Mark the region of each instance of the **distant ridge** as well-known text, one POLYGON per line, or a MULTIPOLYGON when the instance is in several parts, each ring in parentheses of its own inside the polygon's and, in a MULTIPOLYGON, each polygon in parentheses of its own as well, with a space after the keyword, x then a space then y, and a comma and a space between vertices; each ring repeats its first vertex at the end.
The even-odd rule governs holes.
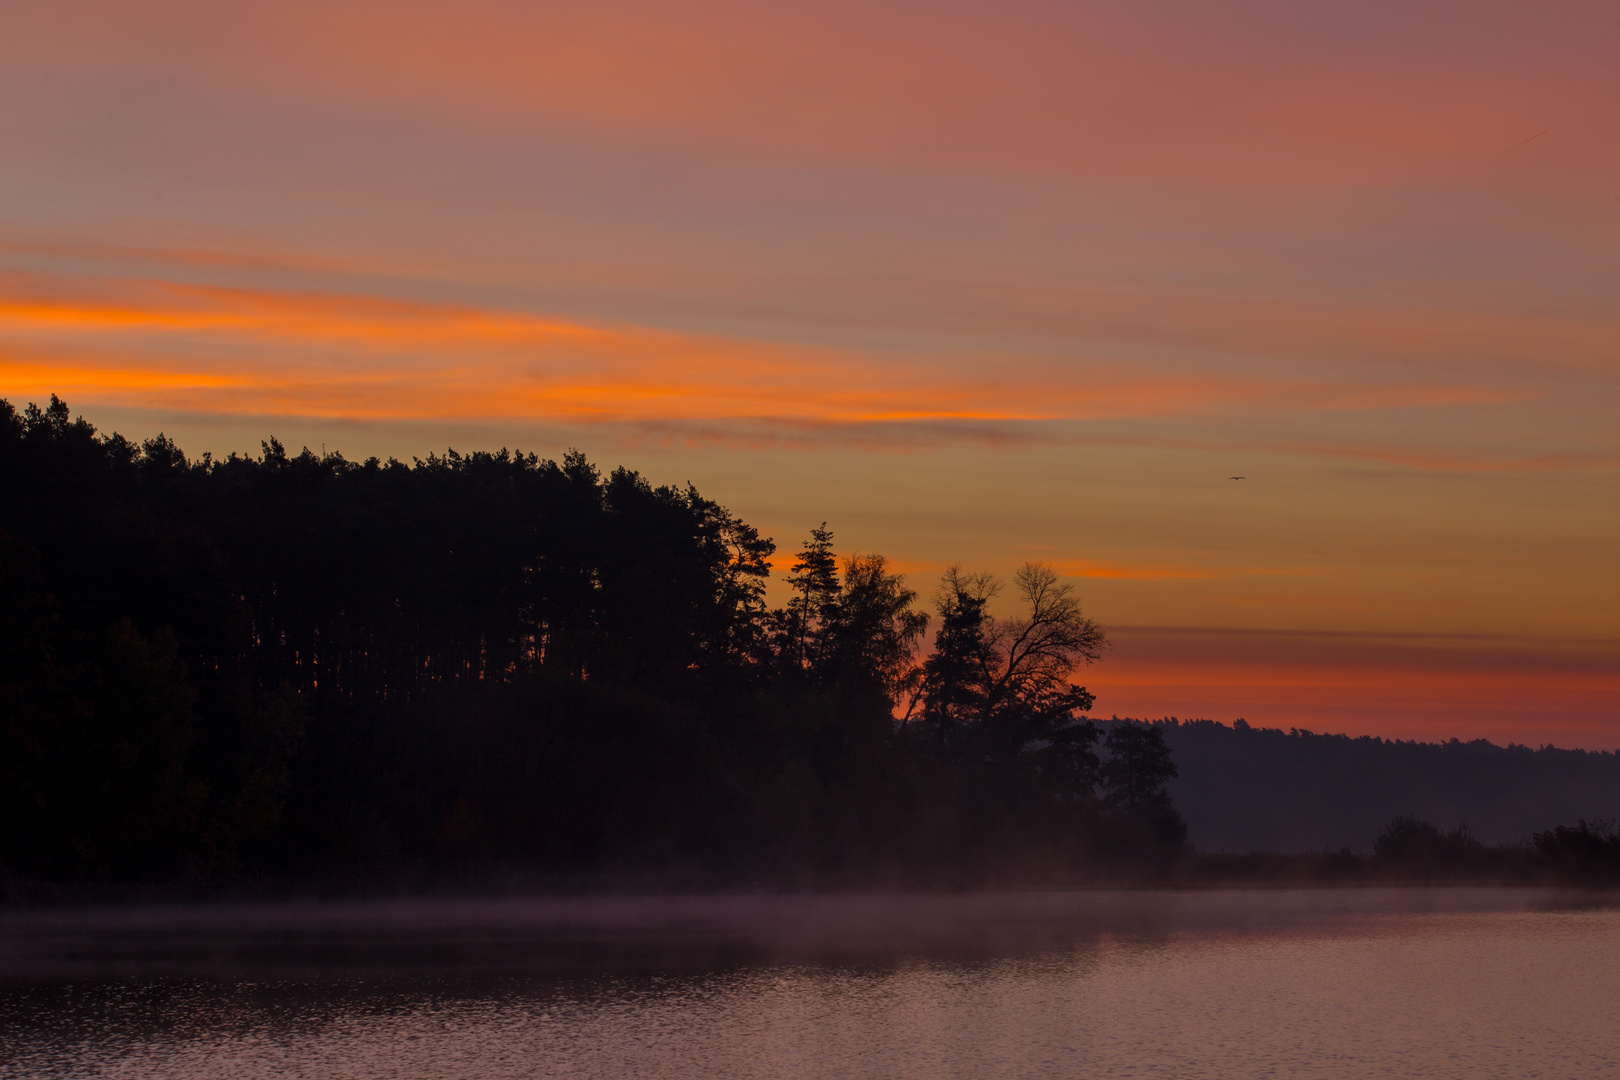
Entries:
POLYGON ((1395 814, 1412 814, 1448 830, 1464 823, 1484 843, 1518 843, 1561 822, 1620 818, 1620 753, 1504 745, 1481 740, 1434 743, 1253 727, 1239 719, 1232 727, 1215 721, 1167 719, 1151 722, 1162 728, 1180 773, 1169 790, 1188 823, 1191 841, 1205 852, 1369 850, 1378 831, 1395 814))

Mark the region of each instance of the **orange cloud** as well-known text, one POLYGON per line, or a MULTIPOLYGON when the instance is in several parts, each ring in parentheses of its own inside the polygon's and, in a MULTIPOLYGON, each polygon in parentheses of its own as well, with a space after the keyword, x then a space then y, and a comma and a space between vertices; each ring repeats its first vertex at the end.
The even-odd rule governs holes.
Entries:
MULTIPOLYGON (((1113 395, 1112 383, 1129 382, 1145 394, 1219 394, 1225 386, 1246 397, 1270 395, 1276 403, 1349 409, 1522 401, 1543 393, 1550 378, 1577 378, 1614 384, 1620 319, 1608 305, 1581 305, 1561 310, 1469 300, 1372 303, 1278 296, 1217 286, 1200 289, 1140 288, 1096 279, 1040 287, 993 279, 980 281, 918 280, 857 284, 871 302, 853 317, 848 311, 798 318, 810 331, 824 330, 830 321, 856 333, 874 330, 892 338, 950 339, 954 353, 1001 365, 1011 360, 1061 376, 1064 364, 1049 357, 1056 342, 1086 363, 1091 384, 1113 395), (1228 373, 1218 384, 1197 385, 1197 377, 1143 378, 1139 368, 1190 358, 1228 373), (1293 379, 1258 373, 1289 369, 1310 373, 1293 379)), ((406 303, 357 292, 351 282, 402 273, 402 265, 267 250, 76 242, 38 238, 0 240, 0 252, 44 256, 79 267, 70 276, 14 275, 0 282, 0 295, 40 304, 42 319, 60 294, 81 306, 133 304, 202 323, 209 318, 275 328, 277 312, 307 321, 323 307, 351 323, 368 312, 374 317, 349 337, 384 337, 391 333, 521 334, 543 321, 526 314, 406 303), (323 285, 280 293, 172 283, 172 278, 194 272, 295 274, 323 285), (129 275, 114 283, 89 277, 110 263, 129 275)), ((625 267, 570 269, 602 290, 681 292, 680 274, 646 277, 625 267)), ((747 281, 729 278, 710 283, 708 288, 747 295, 747 281)), ((702 309, 725 308, 725 296, 694 299, 702 309)), ((136 320, 140 311, 108 312, 112 319, 136 320)), ((1161 257, 1170 264, 1186 255, 1172 250, 1161 257)), ((561 319, 553 329, 586 329, 561 319)))
POLYGON ((813 420, 1002 419, 1034 417, 1025 403, 984 398, 970 387, 883 385, 881 378, 859 377, 851 359, 805 349, 680 335, 636 328, 605 328, 520 314, 360 297, 136 282, 114 284, 111 296, 0 295, 0 378, 12 392, 64 385, 90 392, 188 388, 207 394, 180 401, 171 393, 163 403, 195 408, 384 418, 482 416, 623 419, 781 415, 813 420))
POLYGON ((545 318, 522 312, 403 301, 385 297, 120 279, 13 275, 0 280, 0 384, 11 394, 72 393, 84 398, 199 410, 377 418, 516 418, 630 422, 738 420, 804 425, 1007 422, 1206 414, 1230 408, 1348 409, 1490 399, 1477 389, 1210 375, 1134 374, 1116 364, 1076 368, 967 353, 941 356, 834 349, 545 318))

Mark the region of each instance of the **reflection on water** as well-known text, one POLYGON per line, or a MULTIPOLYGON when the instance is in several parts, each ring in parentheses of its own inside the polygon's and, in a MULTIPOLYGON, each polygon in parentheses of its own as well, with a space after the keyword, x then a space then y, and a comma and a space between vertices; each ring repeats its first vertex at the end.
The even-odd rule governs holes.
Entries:
POLYGON ((1525 889, 1194 893, 1051 893, 938 896, 651 899, 341 905, 0 915, 0 1076, 9 1077, 1087 1077, 1620 1077, 1620 907, 1525 889))

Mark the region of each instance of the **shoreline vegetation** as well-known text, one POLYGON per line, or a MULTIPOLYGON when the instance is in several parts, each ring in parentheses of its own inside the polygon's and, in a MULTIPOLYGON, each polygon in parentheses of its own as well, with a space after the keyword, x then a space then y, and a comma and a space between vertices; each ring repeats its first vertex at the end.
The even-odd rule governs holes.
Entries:
POLYGON ((261 875, 222 875, 142 881, 28 879, 12 876, 0 882, 0 911, 47 908, 313 904, 387 899, 433 901, 733 896, 908 895, 1035 893, 1189 892, 1263 890, 1364 890, 1458 888, 1561 889, 1612 895, 1620 888, 1620 839, 1585 822, 1539 834, 1531 844, 1489 846, 1460 861, 1408 861, 1359 852, 1242 853, 1184 851, 1176 862, 1143 873, 1099 864, 1058 873, 975 874, 971 876, 808 877, 799 874, 752 878, 732 872, 707 875, 665 871, 642 873, 538 873, 527 867, 493 868, 458 874, 420 866, 361 876, 335 874, 280 879, 261 875))
POLYGON ((1612 882, 1620 879, 1620 835, 1606 822, 1554 826, 1520 846, 1489 845, 1405 815, 1389 822, 1370 853, 1220 855, 1194 852, 1168 786, 1179 774, 1162 724, 1090 719, 1094 696, 1075 680, 1109 643, 1051 568, 1030 562, 1008 581, 952 566, 925 599, 877 554, 837 555, 825 524, 791 553, 786 606, 765 603, 776 544, 692 488, 655 487, 626 468, 605 475, 575 451, 558 462, 509 451, 362 463, 265 442, 260 456, 189 459, 171 440, 103 436, 54 397, 48 407, 0 405, 0 850, 0 899, 25 905, 155 896, 228 898, 519 889, 957 889, 1048 886, 1612 882), (994 597, 1015 615, 990 615, 994 597))

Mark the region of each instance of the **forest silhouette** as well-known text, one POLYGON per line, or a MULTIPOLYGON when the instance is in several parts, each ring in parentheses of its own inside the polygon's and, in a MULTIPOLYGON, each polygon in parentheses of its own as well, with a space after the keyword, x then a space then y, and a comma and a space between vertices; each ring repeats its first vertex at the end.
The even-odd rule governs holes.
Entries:
POLYGON ((694 489, 656 486, 625 468, 605 475, 575 451, 557 461, 506 451, 363 463, 266 442, 259 456, 188 459, 171 440, 103 436, 53 395, 49 407, 0 405, 0 668, 3 871, 14 881, 142 881, 258 877, 384 882, 490 872, 700 882, 959 884, 1160 871, 1184 852, 1186 829, 1164 789, 1176 769, 1153 726, 1117 725, 1105 736, 1085 715, 1094 697, 1073 679, 1107 642, 1050 568, 1029 563, 1008 582, 952 567, 927 609, 880 555, 835 556, 831 531, 818 526, 791 559, 788 604, 771 609, 764 595, 776 544, 694 489), (993 618, 988 605, 1001 592, 1019 614, 993 618))
POLYGON ((1429 742, 1252 726, 1242 719, 1229 725, 1207 720, 1166 718, 1153 720, 1181 771, 1169 789, 1190 827, 1190 839, 1203 850, 1294 852, 1368 848, 1393 818, 1405 816, 1456 826, 1467 822, 1471 834, 1487 845, 1526 845, 1551 822, 1598 821, 1620 817, 1620 753, 1491 742, 1482 739, 1429 742))
POLYGON ((1193 722, 1092 721, 1093 695, 1075 680, 1108 641, 1050 567, 1026 563, 1009 581, 951 566, 926 601, 878 554, 837 555, 825 522, 787 558, 785 605, 765 601, 776 544, 694 489, 656 486, 626 468, 605 475, 576 451, 557 462, 511 451, 358 462, 266 441, 259 456, 188 459, 171 440, 102 435, 54 396, 47 408, 0 406, 0 899, 90 883, 357 889, 925 886, 1396 880, 1620 880, 1620 835, 1607 820, 1583 820, 1495 846, 1399 813, 1378 834, 1373 850, 1195 856, 1171 792, 1183 751, 1197 768, 1178 784, 1213 824, 1239 813, 1250 831, 1305 808, 1299 782, 1350 808, 1368 776, 1448 777, 1451 792, 1485 766, 1496 779, 1545 757, 1547 768, 1609 769, 1609 755, 1354 740, 1193 722))

